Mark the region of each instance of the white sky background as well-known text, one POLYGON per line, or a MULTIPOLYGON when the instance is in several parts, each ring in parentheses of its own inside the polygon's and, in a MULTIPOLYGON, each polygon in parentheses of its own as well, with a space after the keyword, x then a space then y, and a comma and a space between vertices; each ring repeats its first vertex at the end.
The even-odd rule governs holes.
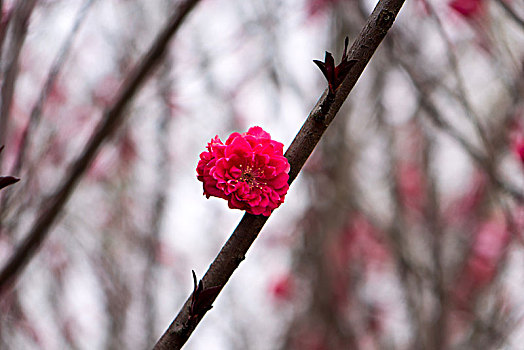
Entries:
MULTIPOLYGON (((208 141, 217 134, 224 140, 233 131, 245 131, 251 126, 260 125, 287 148, 326 85, 312 59, 323 59, 325 50, 336 52, 329 43, 330 26, 325 16, 307 19, 303 1, 242 1, 204 0, 193 12, 171 45, 173 61, 173 120, 170 131, 171 174, 166 212, 162 226, 161 239, 168 258, 158 272, 158 336, 167 328, 192 289, 191 269, 201 277, 242 216, 243 212, 228 209, 225 201, 216 198, 206 199, 196 178, 196 164, 208 141), (281 88, 272 83, 267 67, 274 59, 281 88), (250 78, 237 95, 233 95, 238 85, 250 78)), ((285 322, 293 310, 290 305, 275 303, 268 291, 271 281, 290 270, 291 247, 284 242, 292 242, 296 223, 308 202, 307 182, 299 175, 282 206, 273 215, 238 270, 188 342, 186 348, 213 350, 239 349, 268 350, 275 348, 285 322)), ((66 140, 66 160, 76 156, 100 115, 100 106, 94 106, 85 123, 75 127, 75 105, 90 104, 92 90, 109 75, 118 80, 116 57, 126 26, 136 27, 131 56, 136 59, 147 47, 165 20, 165 1, 155 0, 141 3, 142 13, 132 2, 99 0, 93 7, 81 30, 60 80, 68 94, 67 106, 53 117, 44 119, 43 130, 59 129, 66 140)), ((68 274, 64 301, 66 313, 74 320, 81 350, 102 348, 106 330, 100 287, 86 257, 101 244, 99 238, 108 188, 86 179, 80 186, 68 205, 67 215, 53 232, 49 243, 71 245, 69 260, 73 267, 68 274)), ((81 1, 46 1, 46 10, 37 10, 29 31, 17 93, 17 104, 22 111, 30 110, 54 55, 68 31, 81 1)), ((152 79, 136 100, 128 121, 137 144, 138 160, 132 177, 135 182, 132 201, 137 208, 149 208, 157 178, 155 167, 158 156, 155 147, 155 130, 161 111, 152 79)), ((42 349, 56 349, 64 346, 50 316, 47 294, 49 281, 40 265, 51 254, 45 249, 31 264, 20 281, 21 299, 35 321, 35 328, 44 335, 42 349)), ((359 106, 359 97, 367 94, 366 69, 351 98, 360 114, 351 116, 351 130, 369 145, 361 163, 362 185, 371 204, 382 195, 381 188, 366 179, 375 177, 371 169, 381 167, 381 140, 365 140, 370 135, 367 120, 374 106, 359 106)), ((439 138, 439 182, 447 193, 460 192, 471 171, 471 163, 455 142, 444 136, 439 138)), ((474 105, 482 116, 489 117, 481 104, 502 90, 485 73, 487 62, 471 53, 471 59, 462 67, 474 105)), ((390 124, 401 124, 411 116, 414 100, 407 96, 413 88, 403 75, 391 76, 391 88, 387 90, 386 106, 390 124)), ((132 303, 126 327, 130 349, 141 347, 133 342, 143 323, 139 306, 132 303)), ((459 45, 473 35, 468 26, 451 16, 446 28, 459 45)), ((426 27, 428 40, 421 44, 428 53, 428 59, 444 59, 442 42, 426 27)), ((421 24, 412 2, 408 1, 395 25, 404 25, 409 17, 421 24)), ((521 32, 507 36, 518 58, 524 51, 524 38, 521 32)), ((50 169, 43 176, 51 193, 64 169, 50 169)), ((508 174, 516 184, 524 185, 515 161, 507 159, 508 174)), ((140 270, 142 261, 121 247, 130 271, 140 270)), ((391 324, 400 339, 407 333, 401 326, 391 324)), ((147 229, 147 218, 135 217, 138 226, 147 229)), ((18 239, 27 231, 29 219, 21 224, 18 239)), ((375 207, 378 213, 387 213, 387 203, 375 207)), ((458 126, 471 136, 471 128, 459 121, 458 126)), ((32 347, 25 339, 19 339, 20 349, 32 347)), ((442 13, 449 11, 438 1, 433 1, 442 13)), ((522 264, 522 255, 515 253, 515 264, 522 264)), ((5 261, 6 256, 0 244, 0 261, 5 261)), ((377 300, 390 298, 375 291, 377 300)), ((522 280, 522 268, 513 273, 522 280)))

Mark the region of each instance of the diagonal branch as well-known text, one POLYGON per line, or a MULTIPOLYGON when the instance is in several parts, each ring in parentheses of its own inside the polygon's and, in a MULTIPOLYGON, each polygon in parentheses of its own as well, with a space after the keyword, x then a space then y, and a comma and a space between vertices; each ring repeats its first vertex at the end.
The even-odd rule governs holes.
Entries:
POLYGON ((161 61, 166 51, 170 40, 180 27, 186 17, 200 0, 183 0, 176 8, 164 28, 155 40, 147 52, 126 78, 119 90, 114 103, 106 110, 102 119, 81 154, 74 162, 62 181, 61 185, 45 204, 27 236, 0 272, 0 295, 12 284, 21 273, 23 269, 35 254, 48 235, 50 229, 56 220, 80 180, 88 168, 101 146, 115 131, 124 121, 124 111, 137 92, 161 61))
MULTIPOLYGON (((285 154, 291 166, 289 182, 291 184, 308 158, 354 86, 379 45, 392 25, 405 0, 380 0, 353 44, 349 52, 348 59, 356 61, 343 82, 332 95, 325 91, 311 112, 297 135, 285 154)), ((212 304, 235 270, 244 259, 245 255, 266 222, 268 217, 245 214, 233 233, 208 269, 202 280, 203 289, 216 288, 212 296, 206 300, 207 306, 212 304)), ((184 345, 206 312, 191 314, 192 295, 190 296, 182 307, 175 319, 153 349, 158 350, 179 349, 184 345)))

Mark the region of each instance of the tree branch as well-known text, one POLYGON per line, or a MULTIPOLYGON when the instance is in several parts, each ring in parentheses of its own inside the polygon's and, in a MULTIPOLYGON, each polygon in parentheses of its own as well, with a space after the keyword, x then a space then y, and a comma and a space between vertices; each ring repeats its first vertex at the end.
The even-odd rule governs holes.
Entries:
POLYGON ((47 236, 51 227, 55 221, 80 180, 88 168, 101 146, 115 131, 124 121, 124 111, 136 93, 160 62, 168 46, 170 40, 180 27, 186 17, 200 0, 186 0, 179 3, 164 28, 155 40, 147 52, 126 78, 120 88, 114 103, 105 111, 104 116, 97 126, 93 134, 81 154, 73 163, 65 178, 61 181, 61 185, 45 204, 27 236, 11 257, 0 273, 0 295, 12 284, 21 273, 25 266, 35 254, 47 236))
MULTIPOLYGON (((291 184, 308 158, 354 86, 377 48, 393 23, 405 0, 380 0, 376 7, 350 49, 348 59, 356 61, 343 82, 332 95, 326 90, 310 113, 304 124, 285 154, 291 166, 289 182, 291 184)), ((192 307, 192 295, 187 299, 175 319, 154 347, 155 350, 179 349, 183 346, 240 263, 263 227, 268 217, 245 214, 238 226, 210 266, 202 280, 203 290, 213 288, 215 292, 207 296, 206 305, 202 306, 197 314, 191 313, 192 307)))

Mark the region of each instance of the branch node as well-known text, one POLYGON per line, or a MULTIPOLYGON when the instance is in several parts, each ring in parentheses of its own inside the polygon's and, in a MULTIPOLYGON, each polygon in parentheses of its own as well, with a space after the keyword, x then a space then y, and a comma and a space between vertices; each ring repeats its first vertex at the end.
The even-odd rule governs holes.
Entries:
POLYGON ((335 94, 328 90, 328 93, 326 97, 322 102, 319 107, 317 111, 313 116, 313 118, 316 122, 320 123, 325 124, 330 109, 335 99, 335 94))
POLYGON ((237 266, 240 265, 241 262, 245 260, 245 256, 243 254, 242 256, 238 256, 236 259, 236 264, 237 266))
POLYGON ((312 60, 318 67, 321 71, 327 80, 330 93, 335 94, 336 91, 357 61, 353 59, 349 60, 348 44, 349 46, 349 38, 346 36, 344 49, 341 61, 339 65, 335 66, 334 58, 330 52, 325 51, 325 58, 323 62, 318 60, 312 60))
POLYGON ((382 10, 379 14, 377 18, 377 26, 383 30, 386 31, 391 27, 395 19, 395 15, 392 11, 386 10, 382 10))

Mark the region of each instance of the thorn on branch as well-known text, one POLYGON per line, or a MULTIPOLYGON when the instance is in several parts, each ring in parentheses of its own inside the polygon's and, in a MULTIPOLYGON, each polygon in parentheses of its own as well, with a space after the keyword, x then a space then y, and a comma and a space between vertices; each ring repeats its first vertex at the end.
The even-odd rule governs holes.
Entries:
POLYGON ((189 313, 189 320, 194 319, 202 316, 213 307, 212 304, 222 287, 218 286, 206 288, 205 289, 202 280, 200 280, 197 285, 197 278, 193 269, 192 271, 193 278, 194 284, 194 289, 191 297, 191 301, 189 313))
POLYGON ((319 68, 327 80, 330 94, 334 94, 337 89, 341 84, 351 69, 358 60, 349 60, 348 54, 348 50, 349 40, 347 36, 345 39, 345 45, 343 55, 340 64, 336 66, 335 65, 334 59, 331 53, 326 51, 325 56, 324 62, 317 60, 312 60, 319 68))
POLYGON ((241 262, 245 260, 245 256, 241 256, 236 258, 237 266, 240 265, 241 262))
MULTIPOLYGON (((0 189, 2 189, 19 181, 21 179, 10 176, 0 176, 0 189)), ((0 146, 0 154, 4 148, 4 146, 0 146)))
POLYGON ((10 176, 6 176, 4 177, 0 177, 0 189, 2 189, 19 181, 21 179, 10 176))

